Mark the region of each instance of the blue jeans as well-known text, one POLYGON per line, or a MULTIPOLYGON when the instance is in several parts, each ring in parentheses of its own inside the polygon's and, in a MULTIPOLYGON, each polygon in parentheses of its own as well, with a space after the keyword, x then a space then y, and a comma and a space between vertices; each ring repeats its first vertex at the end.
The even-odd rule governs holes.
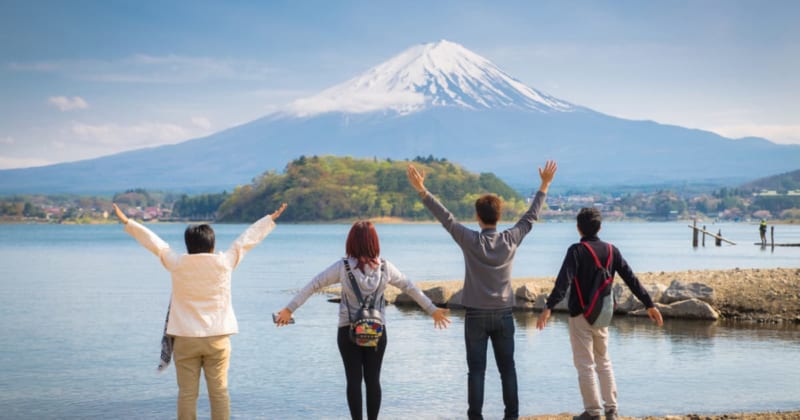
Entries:
POLYGON ((487 343, 491 339, 495 360, 501 377, 503 398, 505 409, 504 419, 516 419, 519 414, 517 379, 514 358, 514 338, 515 328, 511 309, 489 310, 467 308, 465 319, 465 335, 467 362, 469 371, 468 376, 468 419, 482 419, 482 410, 484 395, 484 384, 486 365, 487 343))

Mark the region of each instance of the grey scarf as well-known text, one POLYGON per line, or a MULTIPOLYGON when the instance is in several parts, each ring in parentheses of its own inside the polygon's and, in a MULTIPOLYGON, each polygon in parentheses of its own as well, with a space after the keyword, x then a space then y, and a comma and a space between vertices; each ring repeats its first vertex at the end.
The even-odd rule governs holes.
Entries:
POLYGON ((170 299, 170 304, 168 307, 161 343, 161 352, 159 364, 157 368, 158 372, 163 372, 169 365, 171 361, 173 351, 174 341, 174 337, 167 335, 167 326, 171 305, 171 297, 170 299))

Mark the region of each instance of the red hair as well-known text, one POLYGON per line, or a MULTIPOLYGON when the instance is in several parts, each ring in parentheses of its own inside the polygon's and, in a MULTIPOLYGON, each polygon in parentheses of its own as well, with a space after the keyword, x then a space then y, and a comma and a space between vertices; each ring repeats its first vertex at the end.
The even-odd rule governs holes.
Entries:
POLYGON ((377 266, 379 262, 380 248, 377 232, 372 222, 368 221, 356 221, 352 226, 349 232, 346 242, 346 256, 354 258, 358 261, 356 268, 363 270, 364 265, 368 264, 372 267, 377 266))

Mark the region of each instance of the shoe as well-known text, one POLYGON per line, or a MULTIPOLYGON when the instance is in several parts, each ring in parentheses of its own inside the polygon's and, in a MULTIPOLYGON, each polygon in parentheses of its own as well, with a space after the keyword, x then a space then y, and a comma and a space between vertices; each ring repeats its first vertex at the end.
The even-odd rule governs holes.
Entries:
POLYGON ((601 416, 597 415, 591 415, 587 412, 585 411, 578 416, 573 416, 573 420, 601 420, 601 416))
POLYGON ((618 414, 616 410, 617 409, 611 409, 605 412, 605 420, 618 420, 618 414))

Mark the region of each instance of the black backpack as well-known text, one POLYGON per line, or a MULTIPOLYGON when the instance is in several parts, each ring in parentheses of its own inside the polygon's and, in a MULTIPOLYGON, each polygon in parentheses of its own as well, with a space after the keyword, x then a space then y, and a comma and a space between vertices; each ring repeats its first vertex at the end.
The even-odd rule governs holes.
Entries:
POLYGON ((583 311, 583 315, 590 324, 596 327, 607 327, 610 323, 615 307, 614 299, 611 286, 614 279, 612 269, 613 245, 608 243, 609 253, 606 265, 602 265, 597 255, 591 246, 585 242, 580 242, 587 248, 594 260, 596 268, 592 278, 589 300, 585 300, 579 286, 577 276, 575 278, 575 288, 583 311))
MULTIPOLYGON (((375 307, 375 298, 378 291, 363 298, 357 282, 352 272, 347 257, 343 261, 354 292, 361 306, 355 315, 350 315, 351 324, 350 327, 350 340, 359 346, 366 347, 377 347, 379 340, 383 334, 384 324, 383 317, 379 308, 375 307)), ((381 280, 383 277, 385 261, 381 260, 381 280)))

